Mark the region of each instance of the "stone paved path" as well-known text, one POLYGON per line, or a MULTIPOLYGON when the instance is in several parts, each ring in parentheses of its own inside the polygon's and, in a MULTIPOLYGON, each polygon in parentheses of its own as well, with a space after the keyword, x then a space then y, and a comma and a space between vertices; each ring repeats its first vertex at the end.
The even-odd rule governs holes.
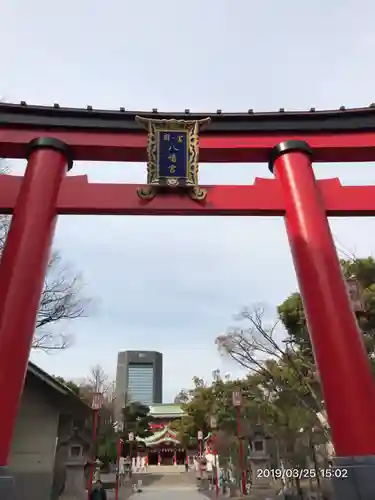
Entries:
POLYGON ((139 476, 143 483, 142 492, 134 494, 129 498, 132 500, 206 500, 208 499, 198 492, 196 486, 195 473, 192 471, 188 473, 184 472, 184 467, 177 468, 171 467, 150 469, 150 474, 143 476, 139 476))
POLYGON ((146 487, 141 493, 132 495, 130 498, 132 500, 196 500, 204 500, 205 497, 198 492, 194 488, 179 487, 161 487, 160 488, 154 487, 146 487))

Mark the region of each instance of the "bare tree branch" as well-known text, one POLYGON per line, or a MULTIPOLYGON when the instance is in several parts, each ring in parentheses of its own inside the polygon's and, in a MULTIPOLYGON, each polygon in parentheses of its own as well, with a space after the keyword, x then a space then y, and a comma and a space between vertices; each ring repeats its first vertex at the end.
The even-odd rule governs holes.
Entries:
MULTIPOLYGON (((74 337, 62 330, 66 320, 73 320, 88 315, 92 301, 84 296, 84 288, 81 275, 76 273, 70 266, 64 264, 59 253, 54 251, 49 262, 37 317, 35 333, 32 348, 42 350, 46 352, 51 352, 68 348, 73 344, 74 337), (60 329, 56 329, 56 323, 63 327, 60 329)), ((4 247, 11 222, 11 216, 0 214, 0 257, 4 247)), ((0 176, 9 173, 9 166, 0 158, 0 176)))
MULTIPOLYGON (((272 390, 279 395, 284 391, 291 391, 303 407, 310 411, 320 412, 324 414, 324 405, 321 397, 314 389, 302 372, 306 371, 313 375, 314 371, 314 365, 308 366, 300 354, 288 346, 282 347, 275 337, 278 321, 268 325, 264 322, 265 308, 259 304, 250 309, 246 308, 234 319, 241 320, 245 319, 250 322, 250 328, 231 327, 224 335, 217 337, 216 342, 220 352, 229 356, 241 366, 262 377, 266 376, 272 383, 272 390), (282 373, 275 372, 276 362, 286 362, 291 369, 291 377, 286 376, 282 373), (308 403, 305 396, 310 396, 312 401, 308 403)), ((326 428, 322 431, 328 432, 326 428)))
POLYGON ((354 250, 349 249, 338 239, 336 235, 332 235, 334 236, 336 250, 340 257, 341 258, 343 257, 348 260, 352 262, 356 262, 358 260, 356 256, 356 252, 354 248, 354 250))
POLYGON ((83 283, 80 275, 75 274, 73 270, 68 266, 63 264, 60 254, 54 251, 50 259, 37 317, 36 330, 32 347, 35 349, 41 349, 47 352, 66 348, 71 346, 74 340, 72 335, 62 332, 56 332, 53 327, 60 321, 62 325, 67 320, 73 320, 87 315, 92 301, 83 296, 83 283))
POLYGON ((42 350, 47 353, 51 351, 63 350, 71 346, 74 342, 74 338, 70 334, 62 333, 58 334, 54 333, 49 333, 41 334, 40 332, 36 332, 33 339, 32 348, 42 350))
POLYGON ((107 382, 108 382, 108 376, 105 372, 101 365, 98 364, 92 367, 91 366, 91 371, 88 380, 88 384, 92 387, 95 392, 106 393, 109 389, 107 382))

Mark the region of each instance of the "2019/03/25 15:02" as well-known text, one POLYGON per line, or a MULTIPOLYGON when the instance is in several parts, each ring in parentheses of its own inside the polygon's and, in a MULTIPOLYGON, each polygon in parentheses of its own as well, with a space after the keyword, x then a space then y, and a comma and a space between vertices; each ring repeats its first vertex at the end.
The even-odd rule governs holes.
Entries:
POLYGON ((257 469, 256 473, 256 477, 259 478, 268 479, 268 478, 285 480, 286 479, 306 479, 315 478, 318 476, 325 479, 344 479, 348 477, 348 470, 344 468, 320 468, 316 469, 300 468, 269 468, 265 469, 257 469))

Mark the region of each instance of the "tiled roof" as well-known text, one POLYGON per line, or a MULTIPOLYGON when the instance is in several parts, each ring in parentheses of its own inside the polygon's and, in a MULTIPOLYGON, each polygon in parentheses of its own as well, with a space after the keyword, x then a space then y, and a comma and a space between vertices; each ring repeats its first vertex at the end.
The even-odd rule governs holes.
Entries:
POLYGON ((185 413, 184 412, 179 404, 153 404, 155 405, 150 405, 150 415, 153 416, 159 416, 157 417, 166 416, 170 416, 172 415, 181 416, 185 413))
POLYGON ((167 443, 179 443, 176 432, 171 430, 167 426, 160 431, 156 432, 152 435, 145 438, 136 437, 136 441, 143 442, 147 446, 159 444, 164 442, 167 443))

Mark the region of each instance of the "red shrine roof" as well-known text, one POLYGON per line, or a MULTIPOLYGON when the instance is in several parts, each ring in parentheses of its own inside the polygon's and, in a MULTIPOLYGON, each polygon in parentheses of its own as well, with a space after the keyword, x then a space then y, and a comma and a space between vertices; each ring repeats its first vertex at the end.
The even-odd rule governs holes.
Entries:
POLYGON ((178 113, 164 113, 155 108, 151 111, 131 111, 120 108, 116 110, 98 110, 89 105, 85 109, 65 108, 56 103, 52 106, 43 106, 29 105, 22 100, 20 104, 0 103, 0 127, 16 127, 20 129, 45 128, 49 130, 60 129, 75 131, 104 131, 145 133, 142 125, 134 119, 138 115, 149 118, 159 119, 198 120, 207 117, 211 118, 211 123, 203 128, 201 135, 209 134, 268 133, 320 132, 325 133, 333 132, 375 131, 375 103, 365 108, 347 109, 343 106, 335 110, 325 110, 319 111, 313 108, 307 111, 286 111, 283 107, 275 112, 255 112, 251 108, 247 112, 235 113, 226 113, 219 109, 214 113, 193 113, 188 109, 178 113))

